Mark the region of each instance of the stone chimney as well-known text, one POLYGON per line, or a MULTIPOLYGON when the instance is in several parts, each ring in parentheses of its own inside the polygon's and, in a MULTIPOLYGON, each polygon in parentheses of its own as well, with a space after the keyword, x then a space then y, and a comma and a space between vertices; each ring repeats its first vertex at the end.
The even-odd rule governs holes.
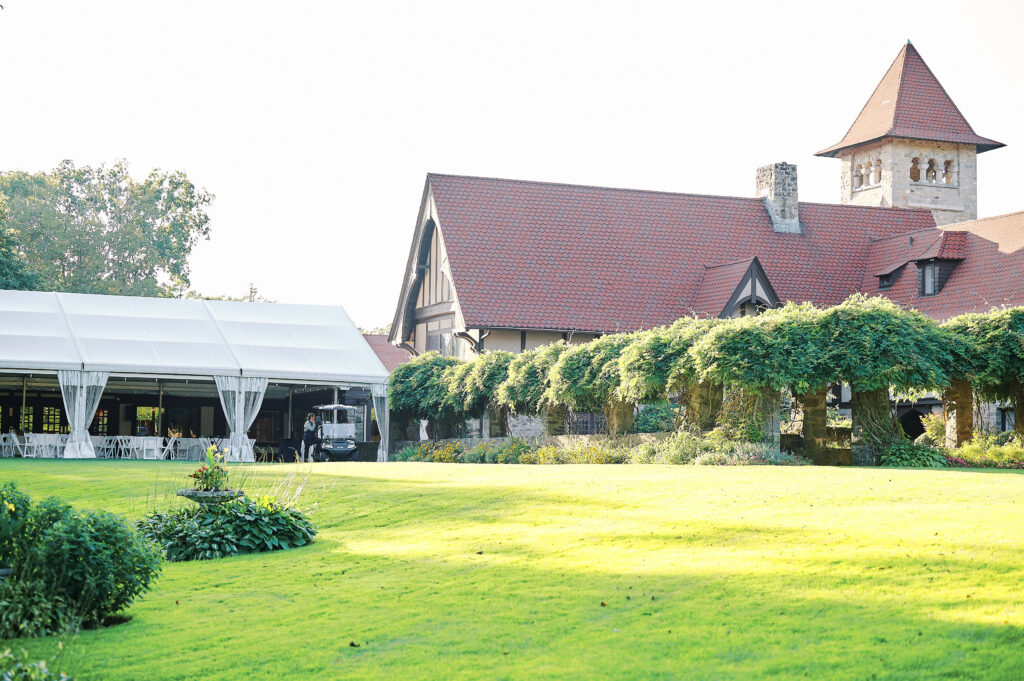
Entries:
POLYGON ((798 211, 798 197, 797 166, 782 162, 758 168, 756 176, 756 196, 763 199, 775 232, 786 233, 802 233, 798 211))

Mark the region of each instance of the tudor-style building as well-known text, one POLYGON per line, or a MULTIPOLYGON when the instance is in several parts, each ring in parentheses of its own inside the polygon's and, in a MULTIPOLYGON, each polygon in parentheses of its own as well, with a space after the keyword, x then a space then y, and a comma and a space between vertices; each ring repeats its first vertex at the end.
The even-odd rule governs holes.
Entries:
POLYGON ((781 162, 757 170, 754 197, 725 197, 434 174, 428 174, 389 341, 417 353, 432 350, 468 358, 489 348, 519 351, 561 339, 586 340, 604 333, 654 327, 688 315, 724 317, 748 314, 792 300, 834 305, 856 292, 884 295, 939 319, 1000 304, 1024 304, 1024 213, 977 220, 976 155, 1004 145, 976 134, 912 45, 905 45, 842 141, 817 154, 840 159, 840 204, 799 203, 796 166, 781 162))

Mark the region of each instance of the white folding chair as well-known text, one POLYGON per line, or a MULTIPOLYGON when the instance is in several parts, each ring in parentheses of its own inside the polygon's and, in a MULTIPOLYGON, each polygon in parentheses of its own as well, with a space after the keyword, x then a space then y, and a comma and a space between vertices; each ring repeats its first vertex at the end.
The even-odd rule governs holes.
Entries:
POLYGON ((32 433, 28 433, 24 434, 25 442, 23 457, 28 458, 38 458, 40 449, 39 440, 40 434, 32 433))
POLYGON ((10 444, 8 434, 0 433, 0 458, 9 458, 13 457, 13 448, 10 444))
POLYGON ((14 455, 24 457, 26 456, 25 440, 24 435, 20 436, 12 430, 8 435, 8 441, 9 445, 12 449, 14 455))
POLYGON ((163 446, 162 451, 161 458, 172 460, 178 458, 177 447, 178 437, 172 436, 167 439, 166 444, 163 446))
POLYGON ((104 436, 100 438, 100 444, 97 450, 97 456, 104 458, 117 458, 117 436, 104 436))
POLYGON ((163 442, 161 437, 140 437, 140 448, 141 458, 147 460, 157 460, 161 458, 163 453, 163 442))

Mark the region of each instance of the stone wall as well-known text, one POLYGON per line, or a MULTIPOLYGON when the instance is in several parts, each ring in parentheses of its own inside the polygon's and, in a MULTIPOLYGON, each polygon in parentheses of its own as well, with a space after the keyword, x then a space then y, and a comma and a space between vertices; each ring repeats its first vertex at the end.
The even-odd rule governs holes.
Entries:
POLYGON ((889 139, 878 143, 849 150, 841 155, 841 203, 859 205, 927 209, 931 209, 937 224, 942 225, 977 218, 977 150, 973 145, 901 139, 889 139), (876 166, 880 160, 882 169, 879 183, 872 177, 860 187, 856 187, 855 174, 858 165, 866 169, 869 163, 876 166), (928 162, 933 159, 936 163, 936 182, 928 181, 928 162), (915 157, 918 161, 919 180, 915 181, 911 179, 911 170, 915 157), (951 178, 947 184, 944 177, 946 160, 951 162, 951 178))

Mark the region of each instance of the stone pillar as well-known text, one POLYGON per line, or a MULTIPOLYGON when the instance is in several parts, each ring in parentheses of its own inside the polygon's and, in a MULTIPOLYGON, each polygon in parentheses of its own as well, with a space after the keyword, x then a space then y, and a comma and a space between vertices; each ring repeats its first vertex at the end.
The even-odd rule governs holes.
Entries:
POLYGON ((851 448, 852 464, 868 466, 877 465, 882 448, 905 437, 899 424, 893 417, 891 412, 888 388, 881 388, 873 390, 853 390, 851 398, 852 418, 851 448))
POLYGON ((549 406, 544 411, 542 416, 543 420, 543 433, 547 436, 558 436, 566 434, 566 421, 568 413, 566 408, 562 406, 549 406))
POLYGON ((632 429, 634 417, 634 405, 630 403, 615 401, 605 407, 604 412, 607 426, 608 434, 613 435, 620 435, 628 432, 632 429))
POLYGON ((973 393, 969 381, 959 380, 952 383, 943 394, 943 407, 946 419, 945 440, 945 446, 952 449, 969 442, 973 435, 973 393))
POLYGON ((685 407, 685 423, 687 427, 703 431, 714 429, 722 410, 723 390, 722 385, 708 382, 690 384, 682 395, 682 401, 685 407))
POLYGON ((802 413, 802 424, 801 433, 804 443, 805 455, 816 463, 821 465, 825 462, 827 451, 827 411, 826 404, 828 393, 828 387, 816 391, 803 394, 796 398, 802 413))

